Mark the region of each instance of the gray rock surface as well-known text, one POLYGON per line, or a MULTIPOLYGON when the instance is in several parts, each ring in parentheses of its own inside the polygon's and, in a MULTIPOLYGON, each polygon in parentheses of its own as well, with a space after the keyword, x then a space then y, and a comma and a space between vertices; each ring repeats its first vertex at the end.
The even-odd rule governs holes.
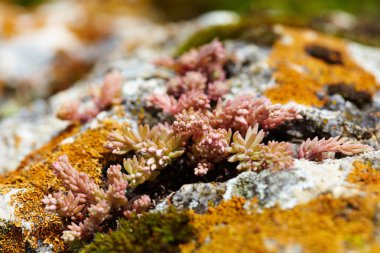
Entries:
POLYGON ((282 208, 291 208, 298 204, 305 203, 313 199, 323 193, 330 193, 337 198, 341 197, 362 194, 359 189, 346 182, 346 178, 353 168, 352 162, 357 161, 372 161, 375 166, 380 166, 380 151, 376 151, 353 157, 349 157, 342 159, 326 160, 320 163, 304 160, 296 160, 293 168, 288 170, 275 173, 265 170, 258 173, 254 172, 244 172, 234 178, 222 183, 200 183, 182 186, 181 189, 171 196, 169 200, 164 200, 156 206, 155 211, 163 211, 171 205, 181 210, 185 210, 190 209, 200 213, 205 212, 209 206, 220 203, 223 200, 228 200, 235 196, 238 196, 250 199, 257 196, 261 207, 268 208, 278 205, 282 208))

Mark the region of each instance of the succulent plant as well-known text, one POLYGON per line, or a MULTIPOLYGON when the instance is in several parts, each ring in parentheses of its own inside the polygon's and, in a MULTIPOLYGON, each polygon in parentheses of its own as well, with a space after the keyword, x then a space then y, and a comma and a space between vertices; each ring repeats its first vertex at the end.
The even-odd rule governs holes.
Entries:
POLYGON ((323 138, 319 140, 316 136, 312 141, 310 138, 303 142, 300 147, 298 153, 298 158, 300 159, 304 158, 310 160, 321 161, 328 158, 334 158, 336 153, 341 153, 345 155, 351 155, 358 154, 364 152, 373 150, 373 148, 367 145, 365 145, 343 137, 338 136, 336 137, 332 137, 328 139, 323 138))
POLYGON ((149 164, 147 164, 147 161, 142 157, 137 158, 137 156, 133 156, 133 158, 124 159, 123 162, 124 167, 128 174, 125 175, 125 179, 129 182, 129 186, 132 188, 144 183, 146 181, 150 180, 154 180, 159 173, 159 171, 157 170, 152 170, 149 164))
POLYGON ((90 99, 86 99, 84 96, 80 101, 71 101, 63 105, 59 108, 57 113, 57 117, 63 120, 77 121, 82 122, 86 122, 93 118, 100 112, 105 109, 109 106, 116 104, 120 104, 122 101, 121 93, 122 85, 122 78, 119 72, 109 72, 105 77, 104 81, 100 87, 92 87, 89 95, 90 99))
POLYGON ((263 167, 267 169, 269 169, 274 172, 277 171, 290 168, 293 166, 294 160, 292 154, 293 156, 293 149, 291 144, 286 142, 283 142, 269 141, 267 145, 266 146, 262 146, 264 163, 263 167))
POLYGON ((176 76, 169 80, 167 84, 168 85, 168 89, 167 93, 175 97, 179 98, 181 95, 190 91, 205 91, 207 87, 207 78, 202 74, 198 72, 192 71, 188 71, 190 72, 186 72, 183 76, 176 76))
POLYGON ((290 168, 293 164, 292 149, 291 144, 284 142, 276 142, 270 141, 267 146, 261 143, 265 135, 263 130, 258 131, 258 123, 253 128, 249 127, 244 139, 239 132, 235 132, 231 146, 227 151, 234 154, 228 158, 228 162, 240 162, 236 169, 241 170, 247 170, 260 171, 264 169, 269 169, 272 171, 278 171, 290 168))
MULTIPOLYGON (((146 161, 145 165, 149 167, 151 171, 159 170, 171 164, 172 160, 180 156, 184 153, 184 149, 182 146, 182 139, 180 135, 175 133, 169 125, 159 124, 151 128, 147 125, 144 126, 140 125, 137 132, 133 131, 130 127, 126 126, 122 128, 122 133, 113 132, 109 136, 109 141, 105 146, 115 154, 122 155, 132 151, 137 155, 144 158, 146 161)), ((133 162, 131 161, 126 164, 133 162)))
POLYGON ((156 61, 156 64, 162 66, 173 69, 176 73, 180 75, 184 75, 189 72, 194 71, 202 73, 209 81, 224 80, 225 74, 223 67, 226 62, 229 58, 224 47, 223 47, 222 43, 215 39, 214 41, 201 47, 198 49, 193 49, 183 55, 177 59, 165 58, 156 61))
POLYGON ((194 143, 191 148, 192 154, 192 159, 199 162, 195 170, 195 175, 199 175, 201 176, 206 175, 208 171, 212 169, 214 164, 222 162, 228 155, 230 153, 226 150, 228 149, 232 133, 231 130, 227 131, 224 129, 209 129, 209 131, 205 131, 202 135, 200 135, 193 139, 194 143))
POLYGON ((237 167, 238 170, 252 170, 256 171, 262 169, 263 160, 261 143, 265 135, 263 130, 258 131, 258 123, 253 128, 249 127, 246 134, 244 139, 239 132, 235 132, 232 139, 231 147, 227 149, 229 153, 234 154, 228 158, 228 162, 239 162, 239 165, 237 167))
POLYGON ((272 104, 267 98, 258 98, 253 95, 248 94, 239 96, 231 100, 229 100, 223 105, 222 101, 220 98, 214 111, 215 124, 219 127, 230 128, 243 134, 245 133, 250 126, 254 126, 257 122, 263 129, 272 129, 277 127, 287 121, 302 118, 294 107, 284 107, 278 104, 272 104))
POLYGON ((184 139, 188 138, 192 136, 196 136, 201 135, 204 131, 208 131, 211 127, 210 122, 212 115, 209 111, 201 111, 199 110, 195 111, 192 107, 188 110, 184 110, 180 113, 175 116, 176 119, 173 123, 172 127, 175 133, 180 134, 184 139))
POLYGON ((122 212, 126 217, 131 215, 131 213, 140 213, 146 210, 150 204, 150 199, 147 195, 136 196, 132 199, 128 200, 125 194, 129 184, 121 171, 121 165, 111 165, 107 171, 107 189, 101 189, 86 173, 76 171, 70 163, 66 155, 60 157, 53 165, 56 174, 68 191, 67 194, 61 192, 57 192, 45 196, 42 201, 45 205, 45 210, 49 212, 56 212, 59 216, 70 218, 72 222, 63 233, 62 237, 66 242, 88 237, 99 231, 103 222, 113 216, 113 213, 122 212))
POLYGON ((165 94, 154 94, 148 97, 148 104, 152 105, 158 108, 162 109, 162 111, 168 114, 175 115, 179 113, 184 110, 192 108, 195 110, 202 110, 210 108, 210 101, 207 95, 202 92, 204 91, 195 90, 191 90, 181 95, 178 101, 172 96, 165 94))

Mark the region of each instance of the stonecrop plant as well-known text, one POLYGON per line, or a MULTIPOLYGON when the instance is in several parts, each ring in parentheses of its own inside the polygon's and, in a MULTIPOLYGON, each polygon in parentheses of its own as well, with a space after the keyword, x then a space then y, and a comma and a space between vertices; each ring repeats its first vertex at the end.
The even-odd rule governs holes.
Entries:
POLYGON ((96 116, 100 112, 105 109, 109 106, 116 104, 120 104, 122 101, 121 96, 122 82, 122 78, 120 72, 112 72, 107 74, 104 81, 100 87, 92 87, 92 88, 88 97, 84 97, 78 101, 70 101, 62 105, 59 109, 57 113, 57 117, 63 120, 86 122, 90 120, 96 116))
POLYGON ((62 238, 66 241, 72 241, 75 239, 82 239, 90 236, 99 231, 103 222, 108 219, 114 216, 121 215, 125 217, 130 217, 132 213, 136 213, 140 214, 150 206, 150 198, 146 195, 136 196, 131 199, 127 199, 126 195, 126 191, 129 186, 128 176, 122 173, 120 165, 113 165, 108 168, 107 173, 107 189, 102 189, 85 173, 76 171, 70 163, 66 155, 60 157, 53 165, 55 173, 67 190, 67 192, 55 192, 44 197, 42 201, 45 205, 45 210, 49 212, 54 212, 63 217, 69 218, 72 222, 63 233, 62 238))
MULTIPOLYGON (((143 126, 141 124, 136 132, 129 127, 124 127, 122 133, 114 132, 108 136, 109 142, 106 143, 105 147, 111 150, 116 154, 122 155, 133 151, 139 158, 130 159, 130 158, 124 161, 124 165, 131 165, 127 167, 137 166, 137 160, 140 169, 134 168, 129 171, 135 171, 137 178, 142 174, 156 175, 160 170, 171 164, 174 159, 180 156, 184 153, 184 147, 182 147, 182 140, 180 135, 176 134, 168 124, 159 124, 151 128, 147 125, 143 126), (149 171, 144 170, 145 167, 149 167, 149 171)), ((149 179, 148 175, 143 175, 143 177, 149 179)))
POLYGON ((228 149, 228 153, 234 154, 228 158, 228 162, 240 162, 236 169, 241 170, 261 171, 263 169, 270 169, 273 171, 277 171, 282 169, 289 168, 293 165, 293 159, 292 155, 293 151, 291 143, 271 141, 266 145, 261 143, 265 135, 263 130, 258 131, 258 124, 256 123, 253 128, 249 127, 244 139, 239 132, 235 132, 231 146, 228 149))
POLYGON ((302 158, 310 160, 320 161, 324 160, 328 158, 334 158, 336 153, 340 153, 346 155, 352 155, 369 151, 373 151, 373 148, 367 145, 362 144, 354 141, 347 138, 342 138, 338 136, 336 137, 332 137, 328 139, 324 138, 320 140, 316 137, 312 140, 308 139, 301 144, 298 154, 298 158, 302 158))
POLYGON ((157 65, 163 66, 171 69, 175 71, 178 76, 184 76, 190 72, 194 71, 200 73, 209 82, 220 80, 224 80, 226 77, 226 73, 224 70, 224 65, 230 58, 227 53, 222 43, 217 40, 215 40, 210 43, 203 46, 198 49, 192 49, 177 59, 170 58, 170 57, 158 59, 156 62, 157 65))
MULTIPOLYGON (((352 155, 372 150, 369 146, 339 136, 326 139, 307 139, 299 147, 287 142, 267 141, 271 131, 287 122, 303 119, 296 107, 285 105, 273 104, 269 99, 251 94, 246 94, 227 100, 223 96, 229 92, 225 64, 233 59, 220 42, 216 40, 210 43, 186 53, 177 59, 165 58, 155 62, 159 66, 169 68, 175 75, 167 81, 167 94, 153 94, 145 100, 147 108, 155 107, 162 111, 167 120, 154 126, 143 125, 133 128, 127 123, 120 129, 110 133, 104 146, 116 155, 124 156, 123 165, 111 165, 107 171, 107 188, 101 188, 86 174, 75 170, 69 162, 67 156, 62 156, 53 165, 56 174, 67 191, 55 192, 46 196, 43 200, 47 211, 56 213, 60 216, 70 219, 71 223, 64 232, 62 238, 67 241, 89 237, 101 230, 104 222, 112 217, 122 216, 129 218, 134 213, 140 214, 148 209, 152 200, 146 195, 136 195, 129 199, 125 195, 132 196, 136 187, 157 178, 161 171, 178 159, 184 159, 197 176, 204 176, 218 164, 230 162, 236 164, 237 171, 254 171, 259 172, 266 169, 275 172, 292 168, 295 159, 306 159, 318 162, 330 158, 334 158, 335 154, 352 155)), ((84 123, 101 111, 121 102, 121 76, 114 72, 107 75, 102 87, 92 93, 90 103, 79 102, 63 106, 58 114, 60 118, 84 123)))
POLYGON ((185 109, 189 109, 191 105, 195 109, 200 109, 209 104, 209 100, 216 101, 229 91, 228 85, 225 81, 226 77, 226 73, 223 68, 227 61, 233 61, 233 56, 228 54, 220 41, 214 39, 214 41, 199 48, 191 50, 177 59, 169 58, 162 58, 154 62, 159 66, 165 67, 174 71, 177 74, 167 82, 168 87, 167 94, 154 94, 148 98, 148 102, 153 105, 161 108, 165 112, 173 115, 178 113, 185 109))

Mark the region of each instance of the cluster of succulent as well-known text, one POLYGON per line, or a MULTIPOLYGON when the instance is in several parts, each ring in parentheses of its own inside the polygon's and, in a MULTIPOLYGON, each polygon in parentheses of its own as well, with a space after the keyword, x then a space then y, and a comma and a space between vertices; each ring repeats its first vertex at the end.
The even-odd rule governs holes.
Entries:
POLYGON ((57 117, 63 120, 77 121, 82 122, 86 122, 94 118, 97 114, 111 105, 118 104, 122 102, 121 96, 122 82, 122 78, 119 72, 112 72, 107 74, 104 81, 100 87, 92 87, 89 96, 85 96, 79 101, 76 100, 67 102, 60 107, 57 112, 57 117))
MULTIPOLYGON (((253 95, 244 95, 223 103, 222 98, 229 90, 226 80, 227 75, 224 69, 225 63, 234 57, 229 56, 221 43, 215 40, 209 44, 202 46, 199 50, 194 49, 176 59, 167 58, 159 60, 158 64, 174 70, 176 76, 167 81, 167 94, 154 94, 147 99, 147 105, 162 109, 163 112, 174 116, 175 120, 172 126, 173 131, 182 137, 190 161, 195 167, 195 174, 203 176, 218 163, 222 162, 229 154, 232 131, 238 131, 242 134, 246 133, 249 127, 258 124, 264 129, 274 129, 285 121, 301 118, 296 109, 272 104, 267 98, 259 98, 253 95), (217 101, 216 107, 212 110, 211 101, 217 101), (190 142, 190 147, 187 147, 190 142)), ((272 143, 268 151, 276 154, 281 145, 272 143)))
MULTIPOLYGON (((242 161, 252 158, 241 158, 242 154, 237 155, 243 148, 250 150, 250 141, 238 149, 238 140, 243 138, 252 125, 257 132, 259 125, 264 129, 271 129, 289 120, 301 118, 295 108, 273 105, 268 99, 245 95, 227 101, 224 105, 220 98, 215 109, 211 111, 211 106, 209 101, 196 109, 190 104, 188 108, 174 114, 175 120, 171 126, 161 124, 152 128, 153 132, 159 133, 160 138, 166 140, 162 142, 164 146, 158 146, 152 143, 151 138, 158 140, 150 132, 148 126, 140 126, 136 134, 130 127, 126 127, 120 132, 114 132, 109 135, 109 141, 106 145, 113 153, 123 155, 133 150, 138 157, 126 160, 125 165, 134 164, 135 169, 130 177, 137 175, 137 181, 142 183, 154 175, 157 167, 161 169, 169 163, 160 160, 156 153, 157 148, 162 155, 166 152, 170 162, 181 155, 186 151, 189 163, 193 165, 195 174, 201 176, 206 175, 216 164, 224 161, 231 154, 235 154, 227 160, 231 162, 242 161), (233 131, 235 132, 232 145, 230 146, 231 138, 233 131), (171 154, 175 149, 175 155, 171 154), (146 169, 150 166, 154 168, 146 169)), ((264 131, 260 131, 262 137, 258 143, 260 156, 254 159, 259 163, 251 162, 245 163, 239 167, 248 170, 259 170, 267 168, 277 170, 289 168, 293 161, 290 144, 271 142, 266 145, 260 144, 264 136, 264 131)), ((254 132, 249 131, 248 140, 254 132)))
MULTIPOLYGON (((210 100, 200 106, 200 103, 195 103, 195 107, 190 104, 179 113, 174 113, 175 120, 172 125, 174 132, 181 136, 187 148, 187 152, 190 162, 195 165, 195 174, 203 176, 218 163, 222 162, 232 151, 230 148, 230 140, 233 132, 237 134, 245 135, 249 128, 256 125, 266 130, 269 130, 277 127, 286 121, 301 118, 298 112, 295 108, 272 104, 267 98, 260 98, 253 95, 243 95, 227 101, 224 104, 220 97, 215 108, 211 109, 210 100), (186 143, 191 143, 189 148, 186 143)), ((289 167, 292 163, 288 161, 285 163, 274 162, 277 158, 274 154, 286 154, 282 144, 271 142, 260 151, 269 154, 266 156, 259 156, 263 159, 271 159, 270 166, 263 162, 263 165, 258 167, 251 167, 250 169, 255 170, 269 167, 275 169, 279 166, 289 167)), ((233 159, 228 160, 233 162, 233 159)))
POLYGON ((159 60, 159 65, 172 69, 177 75, 167 82, 167 94, 155 94, 147 98, 147 105, 161 109, 164 113, 174 116, 175 120, 172 126, 173 131, 180 136, 190 162, 195 168, 195 174, 203 176, 218 163, 226 159, 230 162, 239 162, 237 170, 250 170, 259 171, 263 169, 270 169, 274 171, 289 168, 293 165, 294 157, 318 160, 333 156, 334 152, 339 152, 345 154, 356 154, 370 149, 369 147, 346 139, 332 138, 328 140, 308 140, 301 145, 298 156, 294 154, 292 144, 283 142, 270 141, 266 144, 261 143, 267 133, 281 125, 285 122, 302 118, 295 107, 272 104, 269 99, 249 94, 238 96, 231 100, 223 101, 223 96, 228 90, 224 65, 230 58, 219 41, 214 41, 196 50, 194 49, 176 59, 167 58, 159 60), (212 100, 217 101, 216 106, 212 107, 212 100))
POLYGON ((150 205, 151 201, 148 195, 144 195, 136 196, 131 199, 127 199, 126 195, 126 191, 129 186, 127 175, 122 173, 120 165, 111 165, 107 171, 107 189, 102 189, 85 173, 76 171, 70 163, 67 156, 63 154, 53 165, 55 174, 62 182, 67 192, 60 191, 49 194, 42 200, 45 205, 45 210, 49 212, 55 212, 61 217, 69 218, 72 222, 63 233, 62 238, 67 241, 89 237, 101 229, 102 223, 116 214, 121 214, 125 217, 130 217, 132 213, 142 214, 150 205))

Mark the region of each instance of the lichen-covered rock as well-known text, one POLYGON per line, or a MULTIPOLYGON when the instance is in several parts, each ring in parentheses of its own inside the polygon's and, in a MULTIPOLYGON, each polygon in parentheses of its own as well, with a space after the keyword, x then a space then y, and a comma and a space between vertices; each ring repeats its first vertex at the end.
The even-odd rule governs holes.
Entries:
POLYGON ((157 205, 156 210, 161 211, 170 204, 181 210, 190 209, 203 214, 208 208, 220 203, 223 200, 231 200, 235 195, 249 199, 256 198, 261 207, 270 208, 277 205, 283 208, 292 208, 298 204, 305 203, 315 198, 321 194, 328 193, 332 194, 336 198, 352 196, 361 194, 359 189, 347 182, 347 177, 354 168, 353 162, 364 162, 371 161, 377 164, 380 159, 380 151, 356 157, 352 157, 336 160, 327 160, 322 163, 318 163, 305 160, 297 160, 292 170, 275 173, 265 170, 259 173, 251 172, 244 172, 234 178, 222 183, 200 183, 189 185, 185 185, 167 200, 157 205))
POLYGON ((203 213, 207 211, 208 207, 218 205, 223 199, 223 195, 226 190, 226 185, 223 183, 198 183, 196 184, 188 184, 183 186, 169 199, 165 200, 157 205, 155 209, 157 211, 165 211, 169 206, 173 205, 176 209, 183 210, 187 210, 189 209, 199 213, 203 213))
POLYGON ((193 223, 200 233, 195 242, 189 243, 182 248, 184 252, 190 252, 195 249, 199 252, 207 252, 213 250, 222 250, 227 246, 230 252, 281 252, 289 250, 293 252, 321 252, 372 251, 376 252, 379 248, 378 234, 379 226, 377 218, 378 214, 379 169, 379 158, 377 154, 366 158, 362 161, 356 161, 346 179, 347 187, 354 190, 349 196, 345 195, 347 189, 338 192, 338 194, 329 192, 320 194, 306 203, 300 204, 289 209, 273 208, 261 209, 257 199, 247 200, 235 197, 215 208, 211 208, 205 215, 195 215, 193 223), (369 164, 367 159, 372 160, 369 164))
MULTIPOLYGON (((153 125, 163 121, 171 124, 173 117, 146 105, 144 100, 155 92, 165 97, 167 81, 177 73, 151 63, 158 57, 173 51, 184 38, 200 27, 207 27, 209 20, 204 17, 197 20, 165 26, 147 26, 143 33, 153 34, 148 42, 139 44, 145 37, 135 41, 134 50, 125 52, 125 45, 116 48, 114 54, 97 64, 90 76, 72 88, 50 98, 48 102, 34 103, 30 112, 26 110, 1 122, 0 145, 0 169, 4 174, 0 176, 0 249, 6 252, 21 252, 31 249, 41 252, 59 252, 68 248, 60 237, 68 220, 45 211, 42 201, 44 195, 66 189, 54 173, 50 165, 62 155, 67 155, 75 169, 88 175, 96 184, 103 186, 108 165, 122 164, 124 157, 117 154, 138 150, 147 160, 143 167, 157 165, 160 172, 166 165, 165 173, 150 175, 147 182, 131 190, 150 195, 157 211, 165 211, 170 205, 180 210, 191 209, 204 215, 194 214, 193 224, 199 231, 197 239, 183 247, 183 251, 196 249, 201 252, 209 250, 222 251, 230 242, 232 253, 242 249, 248 252, 261 251, 292 251, 337 252, 349 249, 358 249, 355 239, 357 234, 372 249, 376 249, 370 234, 374 234, 376 223, 373 219, 379 191, 378 167, 380 156, 378 149, 380 137, 378 122, 379 118, 378 71, 375 67, 380 50, 367 48, 308 30, 279 26, 273 29, 279 36, 272 47, 255 45, 241 40, 225 41, 226 54, 231 55, 222 67, 214 63, 214 69, 203 68, 210 80, 225 78, 230 89, 224 98, 232 98, 253 93, 283 104, 292 105, 302 118, 296 112, 289 117, 295 121, 287 121, 275 129, 268 128, 258 134, 258 127, 245 129, 252 137, 242 141, 247 147, 266 147, 269 159, 272 151, 268 148, 272 141, 288 141, 293 143, 280 152, 292 160, 276 172, 268 168, 265 160, 253 160, 264 165, 248 167, 251 171, 235 171, 238 161, 251 162, 255 157, 247 151, 239 149, 239 134, 234 135, 238 159, 227 163, 226 138, 232 136, 231 131, 216 131, 211 125, 225 124, 211 117, 202 122, 198 135, 189 141, 192 146, 181 146, 183 142, 168 141, 179 150, 165 153, 161 137, 147 134, 149 127, 142 128, 140 136, 130 133, 143 123, 153 125), (109 70, 118 70, 122 79, 122 103, 108 107, 97 115, 72 124, 59 121, 54 117, 58 107, 69 99, 87 103, 91 97, 87 84, 94 83, 96 88, 109 70), (301 141, 317 136, 323 138, 342 136, 371 145, 375 150, 360 155, 313 161, 291 157, 301 141), (202 169, 212 162, 219 163, 215 168, 208 167, 202 177, 193 174, 195 160, 202 169), (322 233, 334 236, 334 245, 330 247, 322 233), (176 157, 190 150, 188 157, 174 161, 176 157), (114 137, 113 143, 107 142, 107 136, 114 131, 114 137), (192 145, 197 138, 204 139, 201 146, 192 145), (212 144, 218 147, 214 153, 205 147, 212 144), (283 225, 277 237, 274 227, 283 225), (360 224, 360 214, 368 228, 360 224), (309 243, 320 243, 321 248, 316 248, 309 243), (148 153, 154 153, 154 159, 148 159, 148 153), (120 131, 128 131, 118 139, 120 131), (225 71, 225 76, 218 75, 218 71, 225 71), (126 145, 134 142, 132 149, 126 145), (227 243, 220 243, 225 236, 227 243), (368 58, 366 65, 360 62, 368 58), (349 246, 340 246, 347 241, 349 246), (286 234, 286 225, 290 232, 286 234)), ((267 118, 282 106, 270 104, 267 118)), ((117 228, 115 222, 110 221, 105 227, 109 229, 117 228)), ((324 158, 332 158, 335 152, 326 152, 324 158)), ((237 108, 236 114, 244 115, 244 108, 237 108)), ((240 124, 246 123, 243 116, 238 118, 240 124)), ((157 128, 164 132, 165 124, 157 128)), ((168 107, 175 100, 169 98, 168 107)), ((222 119, 225 115, 215 113, 222 119)), ((182 63, 182 68, 190 67, 182 63)), ((229 13, 220 13, 224 17, 229 13)))

